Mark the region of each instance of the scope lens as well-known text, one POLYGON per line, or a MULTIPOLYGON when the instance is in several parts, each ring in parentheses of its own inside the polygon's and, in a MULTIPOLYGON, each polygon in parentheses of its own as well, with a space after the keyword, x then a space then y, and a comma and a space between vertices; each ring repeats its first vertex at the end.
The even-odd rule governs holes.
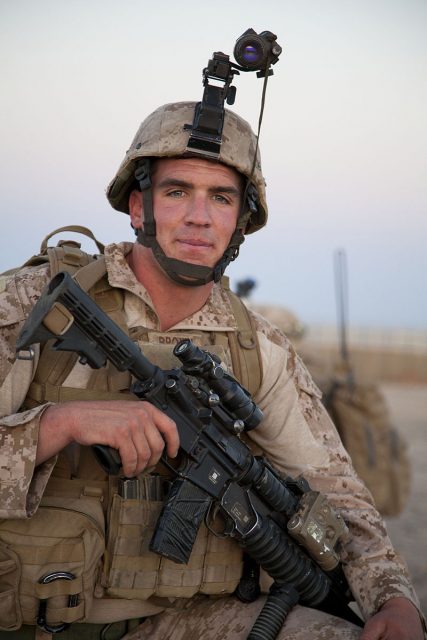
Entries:
POLYGON ((187 339, 183 339, 185 340, 180 341, 175 347, 173 351, 176 356, 179 356, 187 351, 190 347, 190 341, 187 339))

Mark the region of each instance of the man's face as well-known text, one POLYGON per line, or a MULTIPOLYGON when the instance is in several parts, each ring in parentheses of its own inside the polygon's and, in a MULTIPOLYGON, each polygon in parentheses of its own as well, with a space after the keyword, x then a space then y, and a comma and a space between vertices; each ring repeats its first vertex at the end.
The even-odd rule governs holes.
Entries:
MULTIPOLYGON (((242 193, 242 180, 239 174, 233 169, 224 165, 196 158, 186 159, 159 159, 154 163, 151 177, 157 240, 167 256, 190 263, 213 267, 223 255, 235 228, 240 208, 242 193)), ((141 193, 135 191, 131 194, 130 201, 131 220, 134 228, 140 228, 143 221, 141 193)))

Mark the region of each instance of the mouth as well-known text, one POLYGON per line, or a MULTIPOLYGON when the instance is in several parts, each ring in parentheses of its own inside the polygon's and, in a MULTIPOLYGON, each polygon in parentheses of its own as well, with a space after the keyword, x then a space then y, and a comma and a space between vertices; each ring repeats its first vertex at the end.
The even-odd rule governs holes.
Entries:
POLYGON ((178 243, 182 245, 196 248, 210 248, 213 246, 212 243, 206 240, 189 238, 182 238, 177 240, 178 243))
POLYGON ((208 240, 199 238, 180 238, 176 240, 176 252, 175 257, 189 263, 205 265, 206 266, 212 266, 213 262, 212 253, 214 249, 214 244, 208 240))

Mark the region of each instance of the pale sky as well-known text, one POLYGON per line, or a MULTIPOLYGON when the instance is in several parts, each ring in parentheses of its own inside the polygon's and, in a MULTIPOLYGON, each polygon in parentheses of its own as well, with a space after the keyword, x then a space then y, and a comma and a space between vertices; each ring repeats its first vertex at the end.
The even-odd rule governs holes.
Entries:
MULTIPOLYGON (((245 242, 238 260, 227 270, 233 281, 250 276, 258 281, 253 300, 286 305, 305 322, 335 322, 332 256, 337 247, 347 251, 350 286, 350 316, 351 324, 427 328, 427 192, 426 181, 427 137, 427 0, 265 0, 259 3, 237 0, 163 2, 94 0, 0 0, 1 137, 0 166, 2 174, 0 271, 16 266, 37 251, 43 235, 64 224, 86 224, 105 243, 133 238, 127 216, 111 209, 104 194, 141 120, 160 104, 178 100, 201 100, 203 68, 215 50, 232 54, 235 40, 249 27, 275 32, 284 51, 269 83, 260 143, 270 211, 268 227, 245 242)), ((257 127, 262 84, 253 73, 236 78, 237 96, 233 109, 257 127)))

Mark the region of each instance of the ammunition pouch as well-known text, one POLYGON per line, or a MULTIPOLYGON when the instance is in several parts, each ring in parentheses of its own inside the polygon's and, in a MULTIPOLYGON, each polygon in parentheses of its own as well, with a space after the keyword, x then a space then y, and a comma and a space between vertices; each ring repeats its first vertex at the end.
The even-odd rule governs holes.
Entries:
MULTIPOLYGON (((129 600, 147 600, 152 596, 189 598, 197 593, 212 594, 232 593, 238 585, 242 570, 242 551, 234 540, 216 538, 205 526, 201 527, 188 564, 178 564, 149 551, 149 545, 164 500, 124 498, 111 486, 112 497, 108 510, 107 531, 105 535, 105 518, 103 510, 101 482, 94 482, 94 487, 84 486, 84 481, 51 478, 48 486, 54 495, 45 496, 33 518, 19 520, 1 520, 0 525, 0 630, 17 631, 23 624, 34 625, 42 620, 51 628, 74 622, 91 621, 90 610, 94 598, 117 598, 129 600)), ((157 480, 159 476, 142 476, 140 481, 148 486, 157 480)))
POLYGON ((53 627, 73 622, 85 620, 90 609, 104 549, 104 519, 100 499, 91 497, 69 498, 47 496, 42 499, 40 507, 32 518, 24 520, 1 520, 0 525, 0 630, 17 630, 24 624, 35 624, 38 618, 43 618, 53 627))
POLYGON ((102 583, 109 597, 147 599, 152 596, 189 598, 198 593, 213 595, 232 593, 238 585, 242 570, 242 551, 234 540, 216 538, 203 524, 199 531, 188 564, 179 564, 150 551, 148 547, 163 505, 162 500, 131 499, 115 494, 112 501, 109 520, 109 530, 102 583))

